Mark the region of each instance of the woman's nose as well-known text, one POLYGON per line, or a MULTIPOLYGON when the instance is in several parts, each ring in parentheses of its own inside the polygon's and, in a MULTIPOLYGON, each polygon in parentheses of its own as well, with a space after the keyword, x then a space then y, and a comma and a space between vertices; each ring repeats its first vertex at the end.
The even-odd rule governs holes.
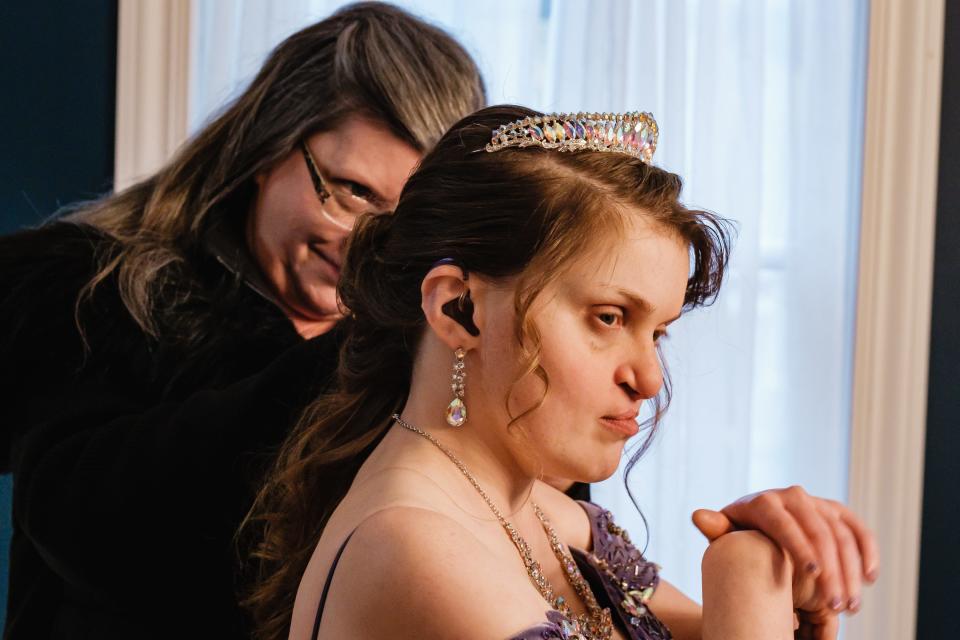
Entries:
POLYGON ((631 357, 624 360, 616 369, 615 382, 629 394, 632 399, 645 399, 654 397, 658 394, 663 384, 663 373, 661 367, 660 358, 654 345, 650 347, 641 349, 631 357))

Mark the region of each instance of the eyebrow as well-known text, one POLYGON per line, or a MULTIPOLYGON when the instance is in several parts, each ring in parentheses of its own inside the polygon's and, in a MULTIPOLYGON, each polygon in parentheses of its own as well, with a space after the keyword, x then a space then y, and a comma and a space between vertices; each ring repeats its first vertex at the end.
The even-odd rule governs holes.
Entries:
MULTIPOLYGON (((651 314, 656 311, 656 307, 644 298, 633 292, 622 288, 615 288, 614 291, 628 300, 643 312, 647 314, 651 314)), ((664 324, 669 324, 680 318, 682 313, 664 322, 664 324)))

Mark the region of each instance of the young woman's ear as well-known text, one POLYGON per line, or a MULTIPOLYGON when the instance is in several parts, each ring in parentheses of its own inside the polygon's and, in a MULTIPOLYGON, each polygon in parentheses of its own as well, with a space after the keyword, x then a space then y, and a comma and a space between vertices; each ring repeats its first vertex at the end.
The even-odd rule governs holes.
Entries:
POLYGON ((428 272, 421 285, 421 304, 427 323, 438 338, 451 349, 462 348, 468 351, 478 344, 480 332, 474 321, 474 304, 471 298, 468 277, 460 267, 452 264, 444 264, 435 267, 428 272))

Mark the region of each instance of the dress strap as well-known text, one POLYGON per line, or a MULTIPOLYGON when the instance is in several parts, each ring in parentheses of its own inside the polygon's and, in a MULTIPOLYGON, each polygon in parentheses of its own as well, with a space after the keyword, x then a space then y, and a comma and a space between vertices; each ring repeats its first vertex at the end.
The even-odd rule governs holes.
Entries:
POLYGON ((311 637, 311 640, 316 640, 320 627, 323 611, 334 573, 343 552, 356 529, 354 529, 346 538, 340 547, 334 559, 328 574, 319 603, 315 623, 311 637))

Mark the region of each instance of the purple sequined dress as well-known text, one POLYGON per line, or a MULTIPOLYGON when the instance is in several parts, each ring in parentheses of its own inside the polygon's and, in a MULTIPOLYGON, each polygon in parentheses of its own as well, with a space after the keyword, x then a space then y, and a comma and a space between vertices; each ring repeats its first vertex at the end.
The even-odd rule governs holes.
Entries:
MULTIPOLYGON (((668 640, 672 637, 668 628, 645 606, 659 583, 658 566, 647 561, 631 542, 626 532, 614 523, 612 513, 591 502, 578 501, 587 513, 592 523, 593 551, 587 552, 571 547, 570 551, 601 607, 610 608, 614 624, 629 640, 668 640)), ((575 624, 557 611, 549 610, 546 614, 546 620, 511 637, 510 640, 581 640, 575 624)), ((348 536, 335 557, 320 600, 312 638, 317 638, 323 609, 334 570, 350 537, 348 536)))

